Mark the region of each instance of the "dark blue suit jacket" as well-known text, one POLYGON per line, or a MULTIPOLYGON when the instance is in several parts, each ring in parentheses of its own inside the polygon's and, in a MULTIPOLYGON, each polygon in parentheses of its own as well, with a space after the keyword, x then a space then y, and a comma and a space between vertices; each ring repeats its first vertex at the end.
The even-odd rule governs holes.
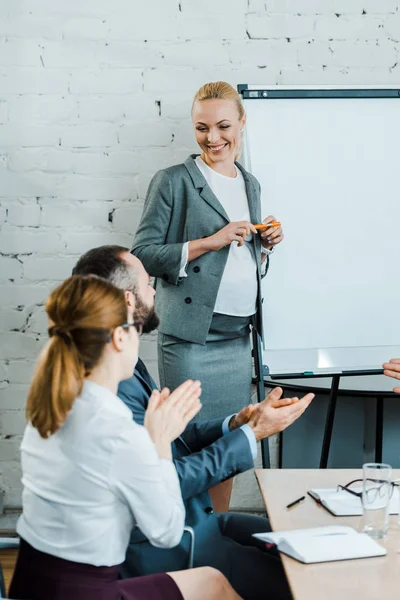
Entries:
MULTIPOLYGON (((195 564, 204 562, 205 557, 215 553, 223 559, 223 538, 219 525, 217 516, 213 511, 208 489, 226 479, 252 468, 254 464, 249 443, 245 433, 239 429, 222 436, 222 418, 210 422, 190 424, 183 434, 172 445, 175 466, 179 477, 186 510, 186 524, 194 529, 196 538, 195 549, 195 564)), ((189 542, 188 537, 184 535, 179 546, 173 549, 165 550, 153 547, 139 529, 135 528, 132 533, 125 564, 121 573, 125 577, 186 568, 187 564, 189 542)), ((136 422, 140 424, 144 424, 144 416, 152 390, 157 387, 140 358, 133 377, 122 382, 118 389, 118 395, 130 409, 136 422)))

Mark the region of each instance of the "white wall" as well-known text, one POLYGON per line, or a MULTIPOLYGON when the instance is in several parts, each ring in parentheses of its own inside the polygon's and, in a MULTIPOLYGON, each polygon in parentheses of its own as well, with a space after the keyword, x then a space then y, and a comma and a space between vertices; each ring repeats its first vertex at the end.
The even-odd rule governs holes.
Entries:
MULTIPOLYGON (((90 247, 107 243, 131 244, 149 180, 157 169, 182 161, 195 148, 189 116, 192 94, 205 81, 224 79, 232 83, 289 84, 400 84, 399 48, 400 16, 398 0, 147 0, 0 0, 0 441, 0 470, 8 507, 20 506, 19 442, 24 425, 24 404, 35 358, 47 332, 42 303, 55 284, 67 276, 79 255, 90 247)), ((142 343, 142 357, 155 371, 155 337, 142 343)))

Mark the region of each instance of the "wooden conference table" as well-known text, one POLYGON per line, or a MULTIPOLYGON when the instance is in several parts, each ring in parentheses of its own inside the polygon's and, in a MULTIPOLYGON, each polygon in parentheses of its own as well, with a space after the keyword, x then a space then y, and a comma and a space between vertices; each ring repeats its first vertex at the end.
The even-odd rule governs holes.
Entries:
MULTIPOLYGON (((397 523, 399 515, 392 515, 390 520, 388 537, 378 542, 388 549, 388 555, 382 557, 306 565, 282 554, 282 560, 294 600, 398 600, 400 596, 400 528, 397 523)), ((287 530, 329 525, 348 525, 360 531, 362 527, 362 517, 334 517, 305 493, 312 488, 334 487, 338 484, 345 484, 356 478, 362 477, 362 469, 329 469, 325 470, 311 469, 258 469, 255 473, 271 524, 273 531, 287 530), (305 494, 306 500, 288 510, 285 506, 305 494)), ((400 470, 396 468, 393 472, 393 479, 400 478, 400 470)))

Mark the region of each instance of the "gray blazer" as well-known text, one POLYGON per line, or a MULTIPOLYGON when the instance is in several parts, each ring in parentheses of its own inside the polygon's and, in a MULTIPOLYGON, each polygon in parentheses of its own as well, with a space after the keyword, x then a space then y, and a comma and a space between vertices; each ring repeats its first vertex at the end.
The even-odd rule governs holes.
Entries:
MULTIPOLYGON (((195 163, 196 155, 192 155, 183 163, 158 171, 150 183, 141 220, 133 244, 132 253, 140 259, 150 275, 157 278, 156 310, 160 318, 159 332, 190 342, 205 344, 211 321, 219 287, 229 252, 229 246, 205 254, 189 263, 186 278, 179 278, 182 249, 184 242, 211 236, 231 221, 195 163)), ((244 178, 249 205, 250 219, 254 224, 261 221, 260 195, 260 185, 256 178, 245 170, 240 164, 236 163, 244 178)), ((257 266, 258 292, 255 325, 259 333, 262 334, 261 259, 261 244, 259 236, 252 235, 257 266)))

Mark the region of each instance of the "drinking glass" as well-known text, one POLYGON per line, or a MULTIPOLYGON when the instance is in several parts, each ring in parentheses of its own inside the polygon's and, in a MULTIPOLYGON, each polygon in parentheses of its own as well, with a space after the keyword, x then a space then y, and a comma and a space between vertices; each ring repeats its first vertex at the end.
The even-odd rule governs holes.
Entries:
POLYGON ((363 465, 363 484, 362 499, 364 522, 364 528, 362 530, 374 538, 382 538, 387 534, 389 517, 389 504, 393 489, 391 482, 391 476, 392 468, 390 465, 381 463, 367 463, 363 465))

